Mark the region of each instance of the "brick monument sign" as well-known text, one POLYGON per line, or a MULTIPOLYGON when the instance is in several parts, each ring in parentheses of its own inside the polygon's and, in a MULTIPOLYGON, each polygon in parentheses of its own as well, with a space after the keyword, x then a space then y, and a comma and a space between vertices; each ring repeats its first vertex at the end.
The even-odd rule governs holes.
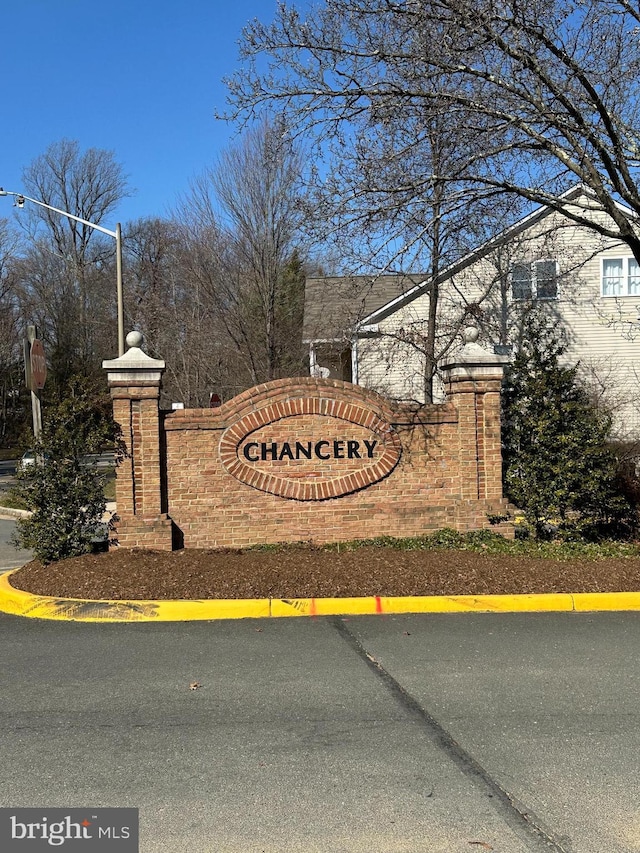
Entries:
MULTIPOLYGON (((324 543, 385 535, 401 537, 416 536, 445 527, 466 530, 490 527, 490 516, 506 515, 506 502, 503 498, 500 429, 500 393, 504 358, 487 352, 476 343, 477 331, 469 329, 464 346, 444 369, 448 398, 444 404, 419 406, 394 403, 367 389, 345 382, 307 377, 277 380, 257 386, 214 408, 159 411, 159 393, 165 362, 148 357, 139 347, 143 337, 135 331, 127 337, 128 351, 120 358, 105 362, 116 420, 122 429, 127 455, 116 471, 117 541, 123 547, 174 548, 242 547, 256 544, 301 541, 324 543)), ((499 524, 491 528, 510 535, 511 525, 499 524)))

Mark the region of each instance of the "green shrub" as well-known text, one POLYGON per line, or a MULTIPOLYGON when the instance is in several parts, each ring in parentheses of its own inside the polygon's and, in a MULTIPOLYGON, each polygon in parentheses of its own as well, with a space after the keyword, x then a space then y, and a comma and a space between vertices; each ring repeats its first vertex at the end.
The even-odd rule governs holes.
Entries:
POLYGON ((533 312, 524 319, 520 343, 513 363, 507 373, 503 402, 503 448, 505 493, 524 513, 526 520, 539 538, 578 537, 593 540, 608 538, 628 538, 634 535, 637 525, 637 515, 627 498, 619 491, 616 480, 618 465, 617 459, 609 444, 611 418, 593 406, 577 375, 578 366, 567 367, 559 363, 567 348, 562 329, 543 315, 533 312))
POLYGON ((76 380, 71 383, 69 396, 56 405, 47 407, 43 414, 43 433, 40 441, 34 444, 37 462, 18 472, 17 496, 32 513, 30 517, 18 520, 16 540, 20 547, 32 550, 44 564, 85 553, 90 550, 105 509, 104 478, 95 465, 87 461, 87 455, 99 453, 106 444, 114 445, 116 434, 109 398, 97 393, 82 380, 76 380))

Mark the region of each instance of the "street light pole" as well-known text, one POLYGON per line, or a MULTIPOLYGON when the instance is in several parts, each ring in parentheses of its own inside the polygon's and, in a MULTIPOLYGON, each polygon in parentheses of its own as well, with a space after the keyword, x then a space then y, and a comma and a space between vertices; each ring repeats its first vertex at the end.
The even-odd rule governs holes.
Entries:
POLYGON ((16 200, 15 205, 21 208, 26 200, 27 201, 52 211, 115 238, 116 244, 117 307, 118 349, 119 356, 124 354, 124 318, 122 272, 122 249, 121 226, 117 223, 115 232, 102 226, 83 219, 67 211, 54 207, 43 202, 15 192, 7 191, 0 187, 0 196, 14 196, 16 200))
POLYGON ((122 248, 121 225, 118 221, 116 224, 115 238, 116 242, 116 263, 117 297, 117 318, 118 340, 118 352, 119 356, 123 355, 125 350, 124 321, 123 296, 122 263, 122 248))

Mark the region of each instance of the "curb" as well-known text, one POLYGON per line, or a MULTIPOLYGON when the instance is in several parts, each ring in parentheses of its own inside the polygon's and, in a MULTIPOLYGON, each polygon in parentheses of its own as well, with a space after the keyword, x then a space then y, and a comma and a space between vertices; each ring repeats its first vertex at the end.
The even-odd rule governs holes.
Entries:
MULTIPOLYGON (((17 519, 30 517, 33 513, 28 510, 23 510, 0 505, 0 517, 16 518, 17 519)), ((105 522, 109 521, 116 511, 116 506, 115 502, 107 502, 105 508, 105 513, 103 514, 102 521, 105 522)))
POLYGON ((535 594, 513 595, 443 596, 273 599, 165 600, 91 600, 42 596, 16 589, 10 585, 9 578, 17 569, 0 576, 0 612, 30 618, 90 622, 154 622, 310 616, 428 613, 470 613, 562 612, 625 611, 640 610, 640 592, 535 594))
POLYGON ((7 507, 0 505, 0 517, 5 517, 15 519, 19 519, 28 517, 31 515, 31 511, 7 507))

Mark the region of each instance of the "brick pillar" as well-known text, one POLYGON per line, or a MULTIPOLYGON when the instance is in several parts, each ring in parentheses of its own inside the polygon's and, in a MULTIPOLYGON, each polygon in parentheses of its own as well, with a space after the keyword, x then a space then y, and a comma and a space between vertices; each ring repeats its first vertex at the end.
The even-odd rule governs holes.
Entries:
POLYGON ((127 337, 128 351, 119 358, 103 362, 103 368, 108 371, 108 383, 113 402, 114 418, 121 427, 126 456, 116 468, 116 508, 118 519, 115 535, 119 545, 126 547, 150 547, 170 550, 172 546, 172 526, 164 505, 162 479, 161 429, 159 407, 159 393, 166 362, 149 357, 141 350, 142 334, 132 331, 127 337))
MULTIPOLYGON (((472 327, 464 330, 465 344, 443 368, 448 397, 458 410, 458 420, 460 451, 460 482, 461 516, 468 515, 468 526, 487 526, 482 517, 492 513, 498 514, 504 511, 507 502, 503 500, 502 482, 501 427, 500 397, 504 366, 509 358, 491 353, 477 344, 478 331, 472 327)), ((465 527, 467 522, 461 520, 461 526, 465 527)))

